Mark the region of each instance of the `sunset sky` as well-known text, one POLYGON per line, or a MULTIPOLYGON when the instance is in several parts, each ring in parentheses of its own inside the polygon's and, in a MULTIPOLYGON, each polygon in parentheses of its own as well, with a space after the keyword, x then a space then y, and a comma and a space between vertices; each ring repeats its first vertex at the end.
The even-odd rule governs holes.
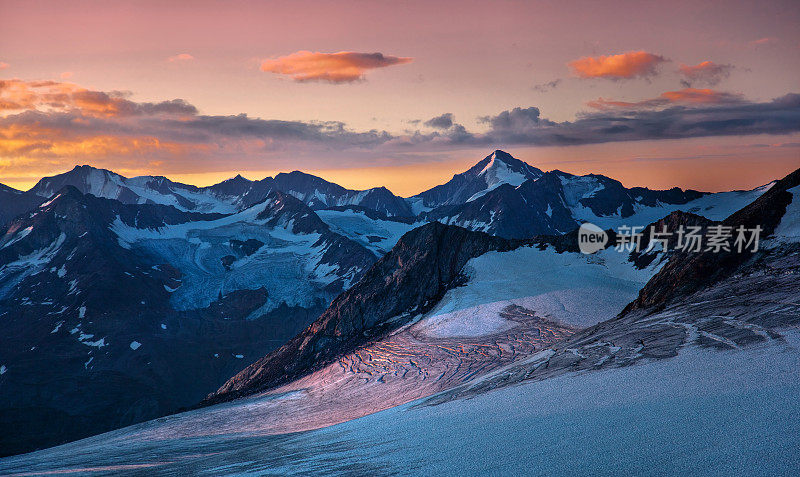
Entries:
POLYGON ((162 1, 112 2, 0 1, 0 182, 23 190, 42 178, 86 163, 128 175, 157 174, 202 186, 239 174, 255 179, 298 168, 355 189, 383 185, 406 197, 443 182, 499 147, 541 169, 610 175, 629 186, 682 187, 711 190, 754 187, 800 167, 800 9, 797 1, 628 2, 624 1, 500 2, 443 1, 397 2, 347 1, 328 2, 162 1))

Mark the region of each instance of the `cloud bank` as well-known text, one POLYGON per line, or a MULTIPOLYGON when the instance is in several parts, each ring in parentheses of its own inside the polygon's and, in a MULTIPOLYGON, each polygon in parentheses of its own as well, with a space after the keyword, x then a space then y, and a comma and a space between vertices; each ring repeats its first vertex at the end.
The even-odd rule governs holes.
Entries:
POLYGON ((273 59, 264 60, 261 65, 262 71, 288 76, 298 82, 319 81, 334 83, 345 83, 363 80, 367 71, 374 69, 396 65, 410 63, 413 58, 389 56, 378 53, 363 53, 343 51, 335 53, 325 53, 306 51, 299 51, 293 54, 273 59))
POLYGON ((281 168, 289 157, 297 168, 363 167, 374 163, 375 157, 392 157, 467 147, 564 146, 612 142, 758 134, 786 134, 800 131, 800 94, 790 94, 765 102, 751 102, 737 95, 710 90, 688 89, 664 93, 656 98, 634 102, 597 100, 596 111, 579 114, 573 121, 556 122, 544 117, 536 106, 516 107, 477 119, 482 128, 472 131, 455 121, 453 113, 444 113, 423 123, 424 128, 399 134, 380 130, 355 131, 342 122, 296 121, 253 118, 243 114, 227 116, 204 115, 181 98, 159 102, 137 102, 130 99, 130 93, 94 91, 66 82, 9 80, 0 81, 0 176, 31 175, 84 163, 124 170, 169 173, 174 172, 281 168))
POLYGON ((635 108, 582 114, 575 121, 553 122, 540 117, 538 108, 516 108, 485 119, 492 126, 489 132, 473 136, 477 144, 509 144, 551 146, 576 145, 639 140, 680 139, 700 137, 763 134, 785 134, 800 131, 800 94, 788 94, 768 102, 759 103, 743 101, 726 104, 692 106, 678 105, 663 109, 635 108))

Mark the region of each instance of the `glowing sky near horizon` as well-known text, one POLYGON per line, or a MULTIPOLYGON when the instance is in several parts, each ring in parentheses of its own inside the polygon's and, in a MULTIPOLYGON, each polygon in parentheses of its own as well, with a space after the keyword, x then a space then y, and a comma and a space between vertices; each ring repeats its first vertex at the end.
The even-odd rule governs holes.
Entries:
POLYGON ((754 187, 800 167, 800 118, 793 94, 800 93, 800 7, 795 1, 577 2, 248 2, 101 2, 0 1, 0 148, 0 182, 25 190, 43 176, 63 172, 78 164, 89 164, 129 175, 157 174, 203 186, 240 173, 252 179, 296 169, 312 172, 351 188, 385 185, 398 194, 409 195, 443 182, 499 147, 542 169, 605 174, 631 185, 717 190, 754 187), (642 125, 622 132, 619 125, 630 120, 642 125))

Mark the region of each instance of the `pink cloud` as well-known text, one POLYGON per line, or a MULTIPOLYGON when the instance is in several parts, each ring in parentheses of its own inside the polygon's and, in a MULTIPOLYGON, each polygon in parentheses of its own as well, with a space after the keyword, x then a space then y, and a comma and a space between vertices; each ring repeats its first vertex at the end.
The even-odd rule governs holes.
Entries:
POLYGON ((194 58, 193 56, 187 53, 182 53, 169 57, 167 60, 170 62, 181 62, 193 60, 194 58))
POLYGON ((583 57, 568 63, 578 77, 585 78, 628 79, 639 77, 647 77, 655 75, 660 64, 667 61, 664 57, 643 51, 633 51, 615 55, 588 57, 583 57))
POLYGON ((2 62, 0 60, 0 69, 4 69, 9 67, 10 65, 8 63, 2 62))
POLYGON ((371 69, 382 68, 394 65, 410 63, 414 59, 406 57, 387 56, 380 53, 363 53, 343 51, 335 53, 325 53, 306 51, 299 51, 293 54, 273 59, 264 60, 261 65, 262 71, 289 76, 296 81, 323 81, 333 83, 345 83, 363 80, 366 72, 371 69))
POLYGON ((773 44, 778 43, 778 38, 774 37, 766 37, 755 40, 748 42, 748 46, 754 47, 773 44))

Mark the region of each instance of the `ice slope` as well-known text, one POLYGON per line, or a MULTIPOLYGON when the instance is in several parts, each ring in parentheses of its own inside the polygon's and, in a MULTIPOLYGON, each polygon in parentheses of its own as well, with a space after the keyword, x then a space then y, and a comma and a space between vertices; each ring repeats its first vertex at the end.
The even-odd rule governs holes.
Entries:
POLYGON ((292 223, 274 227, 266 225, 267 219, 260 220, 256 217, 265 205, 258 204, 244 211, 212 221, 184 223, 155 230, 129 227, 117 220, 111 229, 119 236, 120 244, 127 248, 140 249, 159 257, 182 272, 182 284, 172 292, 171 304, 178 310, 194 309, 206 307, 220 296, 235 290, 265 288, 269 294, 268 306, 258 311, 264 314, 284 302, 290 306, 311 307, 317 300, 330 301, 333 296, 321 289, 339 277, 338 271, 319 263, 324 249, 315 245, 321 234, 296 234, 291 231, 292 223), (235 253, 230 244, 231 239, 255 239, 265 243, 254 254, 237 259, 227 271, 222 264, 222 258, 235 253))
POLYGON ((357 242, 381 256, 390 250, 397 242, 402 235, 415 227, 415 225, 396 221, 369 218, 365 212, 350 210, 316 210, 317 215, 330 226, 332 230, 357 242))
POLYGON ((196 189, 190 188, 174 187, 170 189, 171 194, 162 194, 148 186, 154 182, 170 182, 163 178, 148 176, 138 176, 125 180, 125 185, 142 198, 138 203, 145 203, 149 200, 153 202, 168 205, 172 205, 181 210, 187 210, 184 205, 187 201, 197 206, 192 210, 200 212, 232 213, 237 211, 238 207, 230 201, 218 197, 205 187, 196 189), (185 199, 180 201, 179 197, 185 199))
POLYGON ((536 312, 540 316, 576 327, 585 327, 613 317, 628 303, 634 299, 641 288, 661 267, 662 261, 656 260, 645 269, 637 269, 628 259, 629 255, 610 248, 593 255, 566 252, 558 254, 551 245, 543 250, 536 247, 524 247, 508 252, 490 252, 471 260, 464 269, 469 280, 465 285, 448 290, 441 301, 415 325, 415 329, 433 337, 460 336, 479 336, 500 331, 512 325, 500 316, 500 312, 509 305, 515 304, 536 312))
POLYGON ((775 241, 777 243, 796 242, 800 241, 800 186, 788 190, 793 196, 791 203, 787 206, 787 210, 774 233, 775 241))
POLYGON ((800 399, 800 380, 796 371, 800 363, 800 333, 792 331, 781 341, 737 351, 716 351, 687 347, 675 358, 591 373, 570 374, 549 380, 526 383, 435 406, 410 403, 332 427, 304 433, 268 436, 253 432, 213 435, 205 424, 207 415, 229 423, 254 421, 276 400, 292 401, 296 395, 258 397, 163 418, 55 448, 0 460, 0 473, 38 475, 49 473, 90 472, 101 475, 123 472, 141 472, 150 475, 306 475, 489 475, 792 475, 800 465, 800 399))

